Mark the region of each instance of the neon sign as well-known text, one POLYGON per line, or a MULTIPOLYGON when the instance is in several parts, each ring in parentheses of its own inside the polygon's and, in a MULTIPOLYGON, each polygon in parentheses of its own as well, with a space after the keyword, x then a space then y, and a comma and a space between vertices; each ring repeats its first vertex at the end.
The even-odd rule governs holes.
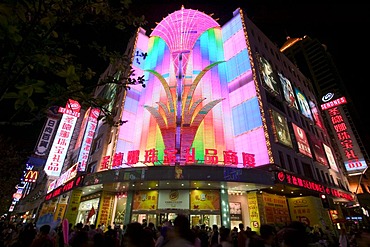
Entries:
POLYGON ((88 157, 91 148, 91 144, 92 144, 97 124, 97 118, 99 117, 100 111, 99 109, 95 108, 91 108, 87 111, 89 111, 88 120, 87 118, 87 123, 81 146, 80 151, 78 158, 78 164, 79 162, 78 171, 85 171, 86 169, 86 165, 89 155, 88 157))
POLYGON ((39 139, 38 143, 36 147, 35 154, 40 156, 44 156, 46 153, 51 142, 52 137, 54 132, 57 125, 58 120, 54 119, 55 118, 48 117, 42 132, 39 139))
POLYGON ((59 176, 63 166, 70 142, 79 114, 81 108, 78 102, 73 100, 69 99, 67 103, 65 108, 59 107, 58 112, 63 114, 55 137, 47 160, 44 169, 45 173, 49 176, 59 176))
POLYGON ((346 170, 351 174, 348 175, 353 175, 363 171, 368 167, 364 159, 360 157, 356 151, 354 141, 353 141, 346 123, 338 107, 329 108, 328 112, 331 121, 333 125, 334 130, 337 135, 337 139, 339 140, 345 160, 345 166, 346 170))
POLYGON ((83 185, 83 182, 84 176, 80 176, 73 180, 68 182, 62 186, 54 190, 46 195, 45 198, 46 201, 56 197, 71 190, 75 188, 83 185))
MULTIPOLYGON (((224 150, 223 155, 224 161, 219 161, 217 151, 216 149, 205 149, 204 161, 200 162, 196 159, 195 154, 195 148, 190 149, 186 149, 184 160, 185 158, 185 164, 202 163, 206 165, 216 165, 220 164, 227 166, 235 166, 239 164, 237 153, 231 150, 225 151, 224 150)), ((153 163, 153 165, 175 165, 177 161, 176 153, 177 153, 176 149, 164 149, 164 157, 163 161, 159 161, 157 155, 158 151, 155 149, 151 149, 149 150, 145 150, 144 161, 141 163, 153 163)), ((104 156, 101 163, 100 170, 114 169, 122 167, 124 158, 124 153, 116 153, 110 163, 110 156, 104 156)), ((140 162, 139 160, 140 152, 139 150, 128 151, 127 157, 127 161, 124 165, 133 166, 140 162)), ((243 167, 247 167, 251 168, 255 166, 255 159, 253 154, 242 152, 242 161, 243 167)))
POLYGON ((277 181, 280 183, 292 185, 310 190, 340 198, 342 198, 346 199, 350 201, 354 201, 354 195, 340 191, 336 189, 330 188, 323 185, 303 178, 297 177, 298 176, 288 174, 282 171, 276 173, 277 181))
POLYGON ((345 97, 341 97, 341 98, 336 99, 329 102, 327 102, 321 105, 321 109, 324 110, 326 110, 343 104, 346 104, 347 102, 345 97))
POLYGON ((27 182, 31 182, 33 183, 37 181, 39 175, 39 171, 36 171, 31 170, 27 171, 27 172, 24 179, 26 183, 27 182))

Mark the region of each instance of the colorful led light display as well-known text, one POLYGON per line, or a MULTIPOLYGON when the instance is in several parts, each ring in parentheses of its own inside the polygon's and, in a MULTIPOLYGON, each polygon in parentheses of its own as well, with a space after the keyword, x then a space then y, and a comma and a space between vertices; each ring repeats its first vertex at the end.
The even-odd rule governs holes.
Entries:
MULTIPOLYGON (((237 167, 244 167, 243 158, 250 164, 257 166, 270 163, 266 138, 253 71, 243 27, 242 17, 238 14, 222 28, 209 16, 194 10, 181 9, 165 18, 153 31, 150 38, 139 32, 133 54, 135 74, 143 74, 146 79, 146 87, 134 86, 127 93, 123 107, 122 120, 129 120, 126 124, 120 128, 115 152, 123 154, 122 167, 130 167, 132 162, 136 165, 161 165, 168 161, 168 151, 175 155, 175 159, 171 159, 169 165, 186 165, 188 150, 194 150, 195 164, 206 164, 206 149, 213 149, 217 151, 218 165, 229 163, 223 152, 234 152, 237 157, 237 164, 234 160, 231 165, 237 167), (155 158, 153 163, 145 163, 148 150, 155 150, 155 158), (148 54, 144 56, 135 56, 138 54, 148 54), (188 21, 190 17, 197 21, 188 21)), ((110 158, 105 165, 105 169, 112 167, 110 158)))

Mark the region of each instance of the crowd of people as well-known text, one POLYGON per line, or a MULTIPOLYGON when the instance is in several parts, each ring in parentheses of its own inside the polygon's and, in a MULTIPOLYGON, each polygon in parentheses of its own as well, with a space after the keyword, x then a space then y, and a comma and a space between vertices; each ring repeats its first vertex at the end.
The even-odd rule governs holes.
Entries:
POLYGON ((63 232, 62 225, 53 230, 49 225, 44 225, 37 229, 34 224, 30 223, 24 224, 16 224, 4 223, 0 225, 1 235, 0 247, 357 247, 356 243, 350 235, 344 230, 337 236, 327 229, 324 231, 319 226, 310 227, 300 222, 291 222, 289 225, 279 228, 273 225, 264 224, 260 226, 259 233, 253 231, 242 223, 232 229, 222 226, 213 225, 209 227, 205 225, 198 225, 191 227, 187 216, 183 215, 178 215, 173 222, 167 221, 157 227, 151 222, 133 222, 123 226, 116 224, 106 226, 104 225, 85 225, 81 223, 74 225, 70 224, 67 239, 63 232))

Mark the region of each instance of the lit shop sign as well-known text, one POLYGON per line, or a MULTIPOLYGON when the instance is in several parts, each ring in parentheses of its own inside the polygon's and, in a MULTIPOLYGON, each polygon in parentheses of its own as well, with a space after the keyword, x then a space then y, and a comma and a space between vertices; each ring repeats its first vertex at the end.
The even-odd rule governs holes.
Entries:
POLYGON ((298 146, 298 148, 299 152, 303 154, 312 158, 312 154, 311 151, 306 134, 304 130, 293 123, 292 124, 292 125, 296 139, 298 146))
POLYGON ((77 166, 78 164, 76 163, 65 172, 57 179, 49 184, 47 192, 48 193, 56 188, 60 187, 60 186, 65 184, 77 176, 77 166))
POLYGON ((349 174, 350 175, 356 175, 359 173, 361 173, 368 167, 364 159, 359 157, 354 147, 355 138, 353 141, 351 136, 343 117, 338 107, 328 109, 328 113, 334 129, 337 135, 337 139, 338 139, 341 145, 342 151, 345 155, 344 160, 345 167, 349 174))
POLYGON ((62 186, 54 190, 46 195, 45 198, 46 201, 56 197, 69 191, 75 189, 73 188, 79 187, 83 185, 83 182, 84 176, 80 176, 75 179, 71 181, 68 182, 62 186))
POLYGON ((340 191, 332 188, 326 187, 324 185, 304 179, 293 175, 288 174, 282 171, 276 173, 277 179, 278 182, 281 183, 295 186, 322 193, 339 198, 343 198, 350 201, 354 201, 354 196, 351 194, 340 191))
POLYGON ((80 113, 81 105, 76 101, 69 99, 67 103, 65 108, 59 107, 58 112, 63 114, 55 137, 47 160, 44 168, 45 172, 48 176, 54 176, 59 177, 66 155, 75 126, 80 113))
MULTIPOLYGON (((226 166, 234 166, 239 164, 237 153, 233 151, 229 150, 223 152, 224 161, 219 161, 216 149, 205 149, 204 164, 209 165, 216 165, 220 163, 226 166)), ((175 149, 165 149, 163 161, 158 161, 158 150, 154 149, 146 150, 145 151, 144 159, 143 163, 156 163, 164 165, 174 165, 177 161, 177 156, 176 158, 177 150, 175 149)), ((125 165, 131 166, 135 165, 141 161, 139 161, 140 151, 138 150, 128 151, 127 157, 127 161, 125 165)), ((244 167, 255 167, 255 156, 256 155, 242 152, 242 161, 244 167)), ((123 164, 124 153, 116 153, 112 159, 111 168, 112 169, 120 168, 123 164)), ((185 164, 193 164, 199 162, 195 156, 195 148, 190 149, 186 149, 185 164)), ((110 160, 110 156, 104 156, 99 170, 105 170, 109 169, 110 160)))
POLYGON ((38 143, 36 146, 35 154, 40 156, 44 156, 47 152, 53 136, 53 134, 56 128, 58 120, 54 119, 55 118, 48 117, 39 139, 38 143))
POLYGON ((361 221, 363 220, 362 216, 346 216, 346 220, 361 221))
MULTIPOLYGON (((25 194, 27 195, 29 191, 25 190, 25 189, 29 187, 29 185, 30 181, 26 181, 27 173, 28 175, 28 177, 31 181, 34 174, 33 175, 34 169, 34 165, 26 163, 26 167, 24 171, 23 172, 23 177, 22 177, 20 182, 16 187, 17 191, 13 195, 13 200, 16 202, 18 202, 21 197, 25 194), (30 173, 31 172, 33 173, 30 173)), ((36 178, 37 180, 37 177, 36 178)))
POLYGON ((27 172, 24 178, 24 181, 27 182, 33 183, 37 181, 39 175, 39 171, 36 171, 31 170, 27 171, 27 172))
POLYGON ((329 102, 327 102, 321 105, 321 109, 324 110, 326 110, 343 104, 346 104, 347 102, 345 97, 341 97, 341 98, 336 99, 329 102))
POLYGON ((78 171, 85 171, 86 169, 86 165, 94 136, 97 124, 97 118, 98 118, 100 114, 100 110, 96 108, 91 108, 89 111, 88 121, 86 127, 79 154, 78 159, 78 161, 80 165, 78 167, 78 171))
POLYGON ((334 97, 334 93, 328 92, 330 93, 328 93, 322 97, 322 101, 324 102, 328 102, 329 101, 334 97))

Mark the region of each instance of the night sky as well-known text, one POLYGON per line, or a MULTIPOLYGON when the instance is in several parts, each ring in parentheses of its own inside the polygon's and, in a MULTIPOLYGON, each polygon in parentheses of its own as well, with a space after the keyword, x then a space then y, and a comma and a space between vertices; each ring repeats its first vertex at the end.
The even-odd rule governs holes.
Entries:
POLYGON ((249 18, 280 48, 285 42, 287 36, 293 37, 302 37, 306 35, 317 39, 326 46, 333 59, 346 86, 349 94, 361 118, 356 126, 362 137, 362 141, 368 149, 370 155, 370 119, 368 107, 370 106, 367 99, 368 95, 366 88, 370 81, 367 74, 370 69, 370 63, 366 61, 370 54, 370 47, 366 38, 370 25, 370 19, 369 14, 370 4, 358 3, 360 1, 350 1, 351 3, 343 4, 336 1, 286 1, 247 0, 203 1, 184 1, 170 0, 166 1, 132 0, 138 14, 145 16, 149 23, 144 28, 149 36, 156 24, 173 12, 179 10, 183 4, 185 8, 198 10, 208 14, 213 14, 213 19, 217 19, 221 26, 231 19, 233 11, 240 7, 249 18))

